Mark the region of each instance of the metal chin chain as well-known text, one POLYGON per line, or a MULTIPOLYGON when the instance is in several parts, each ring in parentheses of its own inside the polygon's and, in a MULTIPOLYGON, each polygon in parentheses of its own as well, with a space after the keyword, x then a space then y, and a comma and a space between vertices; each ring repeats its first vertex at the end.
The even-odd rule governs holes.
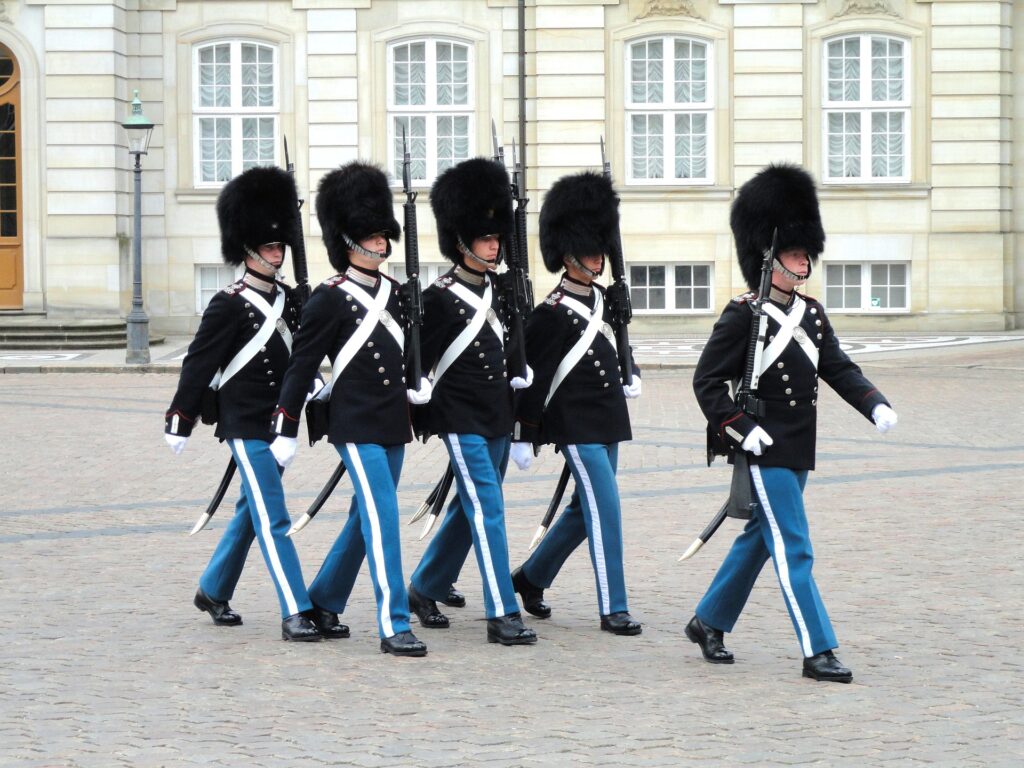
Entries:
POLYGON ((808 260, 808 267, 806 275, 800 275, 791 271, 782 265, 777 259, 773 259, 773 270, 786 278, 795 282, 799 282, 806 281, 810 277, 812 269, 812 264, 810 260, 808 260))
POLYGON ((360 245, 356 243, 350 238, 343 233, 343 239, 348 249, 365 257, 382 262, 388 258, 391 254, 391 240, 386 238, 387 248, 384 254, 377 253, 364 248, 360 245))
POLYGON ((469 249, 460 237, 462 236, 457 236, 457 248, 462 255, 479 264, 487 269, 501 264, 503 251, 499 246, 498 256, 495 262, 488 261, 478 256, 469 249))
POLYGON ((565 258, 569 264, 583 273, 592 279, 595 279, 603 273, 605 261, 604 257, 602 255, 602 265, 600 269, 596 271, 591 270, 586 267, 573 255, 567 255, 565 258))
POLYGON ((280 270, 280 266, 276 266, 272 264, 259 255, 260 254, 247 246, 243 246, 246 254, 264 268, 270 270, 271 274, 275 274, 280 270))

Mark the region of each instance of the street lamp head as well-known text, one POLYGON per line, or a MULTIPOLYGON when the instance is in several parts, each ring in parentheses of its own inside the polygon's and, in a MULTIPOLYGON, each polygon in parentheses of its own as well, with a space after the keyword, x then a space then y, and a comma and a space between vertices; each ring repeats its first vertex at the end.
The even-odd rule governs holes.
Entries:
POLYGON ((131 114, 121 125, 127 130, 129 142, 129 152, 135 156, 147 154, 154 124, 142 114, 142 103, 139 97, 139 91, 135 88, 131 114))

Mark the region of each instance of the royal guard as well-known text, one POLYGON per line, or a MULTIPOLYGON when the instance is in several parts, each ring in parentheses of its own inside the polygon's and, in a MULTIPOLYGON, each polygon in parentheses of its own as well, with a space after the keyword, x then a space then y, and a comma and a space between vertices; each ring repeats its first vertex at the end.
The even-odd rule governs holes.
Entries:
POLYGON ((527 561, 511 575, 526 611, 544 619, 552 613, 543 598, 568 556, 587 539, 596 582, 601 629, 620 635, 639 635, 643 627, 629 615, 624 573, 621 510, 616 478, 619 444, 632 438, 626 399, 638 397, 642 389, 639 371, 631 357, 632 383, 624 384, 620 375, 617 346, 603 287, 597 283, 619 231, 618 198, 609 179, 590 171, 560 178, 546 195, 540 214, 540 244, 545 266, 551 273, 562 273, 557 286, 530 314, 526 331, 527 361, 535 372, 534 384, 518 398, 511 457, 521 470, 530 467, 537 446, 550 443, 563 456, 575 480, 575 490, 569 504, 527 561))
POLYGON ((410 632, 408 600, 401 559, 397 489, 406 445, 412 438, 409 402, 426 403, 431 395, 429 381, 406 381, 404 354, 406 323, 399 283, 379 271, 402 232, 393 212, 392 194, 385 174, 377 166, 355 161, 325 175, 318 188, 316 210, 331 265, 339 272, 316 288, 302 313, 302 323, 274 416, 273 429, 289 447, 292 458, 307 386, 326 354, 332 362, 331 382, 316 397, 327 404, 327 439, 339 453, 355 488, 347 521, 309 588, 315 621, 326 638, 348 638, 350 629, 339 622, 364 559, 368 560, 377 606, 377 620, 382 652, 403 656, 425 656, 428 648, 410 632))
POLYGON ((735 657, 723 645, 723 633, 732 631, 764 564, 771 557, 804 658, 803 675, 814 679, 850 683, 853 674, 833 655, 838 643, 812 574, 813 554, 802 494, 809 472, 814 469, 819 378, 885 433, 898 421, 887 401, 843 351, 821 303, 796 291, 808 279, 825 242, 813 180, 803 169, 790 165, 768 166, 740 188, 730 216, 742 273, 752 292, 733 299, 723 311, 697 364, 692 385, 708 423, 709 439, 733 462, 737 452, 744 452, 749 468, 753 514, 735 542, 685 630, 710 663, 733 663, 735 657), (746 369, 755 306, 768 317, 763 348, 754 350, 756 389, 733 399, 729 383, 750 380, 746 369), (763 265, 770 263, 770 294, 758 297, 763 265))
POLYGON ((433 395, 424 420, 426 432, 440 436, 449 453, 458 494, 410 580, 409 603, 425 628, 448 628, 450 620, 438 610, 436 603, 447 599, 470 549, 474 547, 482 579, 488 641, 509 645, 536 643, 536 632, 524 626, 511 582, 501 487, 507 462, 512 421, 510 389, 527 388, 530 377, 508 376, 505 328, 495 273, 502 245, 507 247, 513 226, 509 176, 500 163, 476 157, 444 171, 434 183, 430 198, 437 223, 440 251, 456 265, 423 292, 422 356, 424 369, 433 369, 433 395))
POLYGON ((289 360, 300 311, 294 291, 275 277, 283 262, 286 246, 292 247, 299 236, 295 225, 298 197, 293 179, 277 167, 254 167, 227 182, 218 198, 217 209, 224 262, 234 266, 245 264, 244 277, 216 294, 211 300, 183 362, 177 391, 166 414, 165 439, 176 454, 182 451, 200 415, 217 422, 216 437, 227 442, 241 474, 242 490, 236 510, 199 582, 194 605, 210 614, 217 625, 239 625, 243 620, 229 605, 254 537, 258 540, 279 598, 283 618, 282 635, 285 640, 313 641, 322 639, 308 613, 312 607, 303 579, 295 547, 286 534, 291 524, 286 508, 281 477, 284 468, 272 451, 270 422, 289 360))

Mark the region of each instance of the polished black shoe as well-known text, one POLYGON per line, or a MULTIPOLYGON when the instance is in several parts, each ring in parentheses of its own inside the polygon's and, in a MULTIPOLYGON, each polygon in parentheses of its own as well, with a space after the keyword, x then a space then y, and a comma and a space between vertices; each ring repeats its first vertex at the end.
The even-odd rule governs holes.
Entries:
POLYGON ((227 626, 234 626, 243 624, 241 616, 232 610, 227 601, 217 601, 210 597, 201 588, 197 590, 193 603, 201 611, 209 612, 215 624, 227 626))
POLYGON ((642 625, 631 617, 628 612, 623 611, 601 616, 601 629, 608 632, 618 635, 638 635, 642 633, 642 625))
POLYGON ((416 638, 411 631, 404 631, 387 638, 382 639, 380 645, 382 653, 398 656, 421 657, 427 655, 427 648, 426 644, 416 638))
POLYGON ((439 611, 435 601, 420 594, 410 583, 408 590, 409 608, 419 619, 421 626, 428 628, 449 628, 449 618, 439 611))
POLYGON ((543 599, 543 589, 532 584, 527 578, 521 567, 514 569, 511 575, 513 586, 522 599, 524 609, 533 616, 540 618, 549 618, 551 614, 551 608, 543 599))
POLYGON ((505 616, 487 620, 487 638, 489 643, 500 643, 504 646, 536 643, 537 639, 536 632, 524 625, 520 613, 516 612, 505 616))
POLYGON ((699 645, 705 660, 711 663, 722 664, 734 664, 734 655, 724 647, 722 631, 706 625, 695 615, 685 627, 685 634, 692 642, 699 645))
POLYGON ((320 641, 322 637, 315 624, 306 615, 299 613, 288 617, 282 621, 282 636, 283 640, 288 641, 311 642, 320 641))
POLYGON ((466 603, 465 596, 452 585, 446 597, 442 600, 440 602, 446 606, 460 608, 465 607, 466 603))
POLYGON ((852 682, 852 672, 841 664, 831 649, 804 659, 803 664, 803 676, 818 681, 827 681, 845 683, 852 682))
POLYGON ((338 614, 332 611, 320 608, 314 605, 307 615, 313 623, 322 637, 326 639, 342 639, 350 637, 350 630, 347 625, 340 623, 338 614))

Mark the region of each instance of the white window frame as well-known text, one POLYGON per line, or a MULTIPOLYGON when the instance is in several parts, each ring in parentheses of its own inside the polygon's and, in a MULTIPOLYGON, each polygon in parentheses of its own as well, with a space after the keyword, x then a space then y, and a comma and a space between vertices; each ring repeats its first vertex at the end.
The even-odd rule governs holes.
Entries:
MULTIPOLYGON (((672 314, 692 315, 707 314, 714 310, 714 283, 715 271, 713 262, 696 262, 630 262, 626 264, 627 271, 633 268, 647 268, 648 276, 651 268, 664 267, 666 277, 664 286, 655 286, 665 291, 665 307, 660 309, 639 309, 635 300, 633 304, 633 313, 639 315, 650 315, 654 316, 672 314), (708 271, 708 282, 706 287, 708 294, 708 303, 706 307, 688 308, 676 308, 675 290, 676 291, 676 267, 705 267, 708 271)), ((649 288, 633 285, 631 270, 629 274, 630 291, 649 288)))
POLYGON ((864 32, 831 36, 822 40, 821 100, 822 182, 826 184, 898 184, 911 182, 912 94, 911 39, 896 34, 864 32), (903 131, 902 174, 898 176, 872 176, 872 116, 879 113, 898 113, 903 115, 903 131), (831 176, 829 136, 829 115, 835 113, 859 114, 860 120, 860 173, 856 176, 831 176), (903 90, 901 100, 872 100, 872 44, 874 40, 894 41, 902 44, 903 90), (834 100, 829 99, 829 45, 855 38, 860 40, 859 65, 859 100, 834 100))
POLYGON ((623 41, 625 56, 624 89, 624 135, 626 184, 638 186, 696 186, 713 185, 715 181, 715 94, 717 85, 715 81, 715 45, 713 40, 685 34, 667 34, 663 35, 648 35, 623 41), (705 114, 706 151, 705 156, 705 175, 701 177, 675 178, 675 116, 680 115, 691 115, 705 114), (633 116, 639 114, 662 114, 663 173, 658 178, 641 178, 633 175, 633 116), (705 101, 701 102, 676 102, 674 84, 674 47, 677 40, 705 46, 706 53, 705 101), (659 103, 633 102, 633 46, 640 43, 648 43, 661 40, 663 48, 662 93, 666 100, 659 103))
POLYGON ((195 264, 195 300, 196 314, 201 315, 207 307, 210 301, 216 293, 237 280, 240 273, 240 268, 221 262, 223 263, 205 263, 195 264), (215 280, 218 286, 212 289, 202 286, 204 273, 208 274, 212 271, 213 275, 220 275, 215 280), (213 291, 204 299, 204 291, 208 292, 213 291))
POLYGON ((243 152, 242 119, 247 118, 269 118, 273 120, 273 158, 260 158, 267 164, 279 165, 280 113, 282 83, 281 76, 280 46, 265 40, 237 37, 209 40, 194 44, 192 48, 192 91, 191 96, 193 143, 193 178, 195 188, 220 188, 227 180, 204 180, 202 174, 201 120, 205 118, 225 118, 231 121, 231 179, 246 169, 243 163, 243 152), (241 107, 242 81, 241 73, 242 63, 241 49, 243 45, 253 45, 270 50, 273 56, 273 102, 271 106, 241 107), (230 105, 225 107, 200 105, 200 51, 219 45, 230 45, 230 105))
MULTIPOLYGON (((452 262, 429 262, 421 261, 420 266, 419 281, 422 288, 429 286, 439 277, 452 268, 452 262)), ((387 264, 387 274, 400 282, 404 282, 407 278, 405 271, 405 263, 401 256, 397 257, 398 261, 393 261, 396 257, 392 255, 387 264)))
MULTIPOLYGON (((888 314, 906 314, 910 313, 911 275, 911 261, 885 261, 869 260, 861 261, 851 260, 849 261, 825 261, 822 266, 822 292, 826 308, 830 314, 857 313, 888 314), (903 285, 905 305, 897 307, 885 307, 871 305, 872 280, 871 267, 884 266, 890 269, 895 265, 905 268, 905 281, 903 285), (828 296, 830 288, 835 289, 835 285, 829 285, 827 278, 829 267, 845 267, 856 266, 861 267, 860 286, 860 305, 855 307, 836 307, 829 304, 828 296)), ((892 287, 891 282, 886 285, 892 287)))
POLYGON ((438 136, 438 118, 452 116, 467 116, 467 153, 465 158, 459 158, 458 162, 476 156, 476 45, 474 41, 443 35, 426 35, 389 41, 386 46, 386 88, 388 169, 393 178, 393 186, 402 186, 401 161, 401 136, 395 127, 396 118, 424 116, 426 125, 426 172, 424 178, 412 177, 413 186, 430 186, 438 174, 437 140, 438 136), (418 43, 425 43, 426 105, 400 105, 395 103, 394 54, 396 49, 418 43), (467 103, 463 105, 455 104, 437 105, 437 44, 449 44, 464 47, 467 53, 467 103))

